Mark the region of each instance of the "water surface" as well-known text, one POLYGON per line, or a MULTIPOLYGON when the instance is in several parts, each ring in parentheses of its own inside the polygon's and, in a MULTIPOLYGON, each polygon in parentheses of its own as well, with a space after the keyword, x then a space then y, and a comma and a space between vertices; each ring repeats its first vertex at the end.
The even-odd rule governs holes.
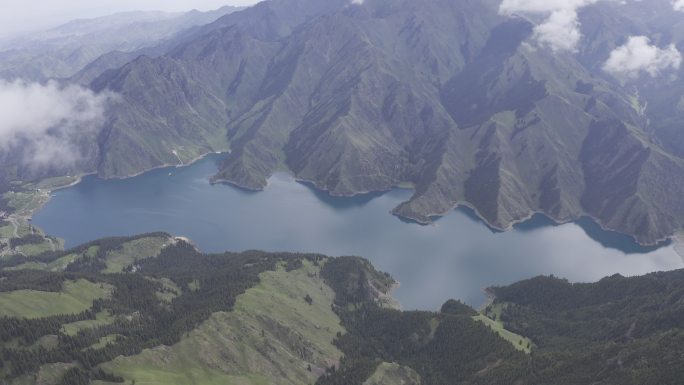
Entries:
POLYGON ((508 232, 502 233, 493 232, 467 210, 457 210, 428 227, 402 221, 390 214, 391 210, 412 195, 408 190, 396 190, 382 194, 371 194, 350 198, 335 198, 293 180, 290 176, 279 174, 270 179, 268 187, 262 192, 250 192, 227 185, 211 185, 207 179, 215 173, 218 156, 210 156, 188 167, 159 169, 126 180, 103 180, 90 176, 74 187, 57 191, 49 203, 33 217, 34 223, 50 234, 65 239, 67 248, 102 237, 158 231, 189 237, 207 252, 252 250, 313 252, 336 256, 357 255, 370 259, 376 267, 390 273, 401 282, 401 287, 394 293, 406 309, 436 309, 448 298, 458 298, 478 307, 484 300, 482 289, 492 285, 503 285, 541 274, 554 274, 575 281, 593 281, 612 274, 632 275, 684 267, 672 244, 658 248, 641 248, 626 236, 602 230, 589 220, 557 226, 542 216, 538 216, 508 232))

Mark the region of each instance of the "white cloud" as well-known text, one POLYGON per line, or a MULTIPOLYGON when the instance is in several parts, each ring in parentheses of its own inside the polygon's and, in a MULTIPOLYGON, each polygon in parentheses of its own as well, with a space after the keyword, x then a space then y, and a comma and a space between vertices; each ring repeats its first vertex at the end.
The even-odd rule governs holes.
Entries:
POLYGON ((563 9, 576 10, 581 7, 597 2, 599 0, 503 0, 499 10, 501 14, 508 15, 518 13, 527 13, 548 14, 555 11, 563 9))
POLYGON ((684 0, 674 0, 673 3, 673 7, 676 11, 680 11, 684 12, 684 0))
POLYGON ((63 87, 52 81, 46 84, 30 83, 19 80, 11 82, 0 79, 0 152, 19 148, 24 157, 23 161, 25 165, 37 168, 49 165, 68 166, 79 160, 81 156, 77 144, 80 138, 99 129, 104 120, 105 106, 112 96, 108 94, 96 94, 85 88, 73 85, 63 87))
POLYGON ((538 42, 543 45, 547 45, 554 50, 561 51, 571 51, 575 50, 581 38, 581 34, 579 28, 578 16, 576 10, 561 9, 553 12, 545 22, 535 27, 534 31, 534 35, 538 42))
POLYGON ((503 15, 526 14, 530 14, 545 17, 544 21, 535 27, 534 31, 534 35, 537 41, 542 45, 548 46, 555 51, 574 51, 581 38, 580 25, 578 18, 578 10, 583 7, 597 2, 601 0, 503 0, 499 9, 499 13, 503 15))
POLYGON ((619 47, 612 51, 603 68, 607 72, 619 78, 637 78, 643 71, 653 77, 657 76, 662 72, 669 69, 679 69, 682 62, 682 55, 673 44, 665 48, 660 48, 652 44, 649 38, 645 36, 631 36, 625 45, 619 47))

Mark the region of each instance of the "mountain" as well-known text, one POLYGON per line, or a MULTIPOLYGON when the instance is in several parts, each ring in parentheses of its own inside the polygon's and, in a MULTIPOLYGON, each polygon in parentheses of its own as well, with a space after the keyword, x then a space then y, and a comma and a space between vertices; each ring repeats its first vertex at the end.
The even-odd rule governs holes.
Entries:
POLYGON ((415 186, 415 196, 395 209, 394 214, 426 224, 460 204, 472 206, 489 225, 503 230, 539 211, 560 222, 590 215, 605 227, 632 235, 641 243, 651 244, 670 236, 683 225, 684 162, 679 137, 682 113, 672 107, 683 81, 675 75, 622 83, 601 69, 611 50, 624 43, 625 36, 637 33, 658 37, 656 44, 683 44, 674 33, 664 34, 662 25, 681 27, 681 18, 673 17, 669 2, 658 0, 656 8, 637 1, 624 6, 608 2, 583 8, 580 17, 584 37, 577 53, 559 52, 532 44, 534 22, 522 17, 505 17, 498 14, 499 1, 369 0, 360 5, 343 1, 273 0, 222 18, 160 57, 141 57, 117 69, 103 73, 90 85, 95 91, 112 90, 123 98, 111 111, 109 122, 101 135, 97 172, 104 177, 124 176, 177 160, 172 151, 186 151, 185 159, 230 147, 232 153, 214 179, 250 189, 263 189, 273 171, 284 168, 334 195, 350 195, 408 184, 415 186), (650 18, 640 17, 647 7, 650 18))
MULTIPOLYGON (((51 78, 67 78, 73 76, 84 67, 103 55, 114 53, 121 55, 148 48, 153 48, 172 38, 189 30, 212 22, 224 15, 240 9, 240 7, 227 7, 207 12, 192 11, 183 13, 149 12, 126 12, 98 18, 76 20, 46 31, 6 41, 0 44, 0 78, 44 81, 51 78)), ((131 57, 124 61, 114 62, 104 69, 115 68, 135 58, 131 57)))
POLYGON ((103 384, 126 383, 203 384, 209 383, 354 385, 435 384, 679 384, 682 376, 682 352, 683 270, 628 278, 614 275, 595 283, 573 284, 555 277, 538 277, 503 287, 489 288, 492 300, 480 313, 456 300, 449 300, 436 312, 398 310, 389 293, 396 282, 361 258, 251 251, 242 253, 202 254, 186 240, 159 233, 131 237, 102 239, 66 251, 48 252, 36 257, 18 256, 0 261, 0 382, 11 384, 103 384))
POLYGON ((252 190, 264 189, 272 173, 283 169, 333 195, 351 195, 413 185, 413 197, 394 209, 394 215, 427 224, 461 204, 470 206, 491 226, 501 230, 540 212, 561 223, 588 216, 604 227, 634 236, 642 244, 655 244, 684 227, 684 172, 681 101, 684 67, 655 75, 621 79, 602 69, 611 53, 633 35, 644 35, 657 47, 684 47, 680 31, 684 25, 667 0, 648 2, 599 2, 578 10, 582 37, 575 53, 536 45, 534 29, 538 19, 499 14, 499 0, 369 0, 357 5, 345 0, 273 0, 218 18, 215 22, 187 31, 162 44, 127 53, 111 52, 88 65, 71 80, 88 84, 93 91, 117 94, 99 131, 79 139, 79 164, 38 170, 17 164, 20 154, 1 152, 7 180, 93 172, 105 178, 130 176, 162 165, 186 163, 209 152, 232 151, 213 180, 230 183, 252 190))

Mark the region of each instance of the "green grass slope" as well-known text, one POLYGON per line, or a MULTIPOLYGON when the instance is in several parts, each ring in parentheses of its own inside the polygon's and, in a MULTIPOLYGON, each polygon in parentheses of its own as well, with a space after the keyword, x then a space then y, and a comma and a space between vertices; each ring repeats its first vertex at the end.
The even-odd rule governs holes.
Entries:
POLYGON ((94 320, 88 320, 78 321, 64 325, 61 330, 62 333, 69 336, 74 336, 80 331, 90 329, 101 326, 107 325, 114 322, 115 318, 107 310, 100 312, 96 314, 94 320))
POLYGON ((101 366, 106 370, 136 383, 173 385, 208 384, 270 384, 277 378, 279 384, 312 384, 325 368, 337 362, 342 353, 331 344, 337 333, 344 332, 337 317, 330 308, 334 297, 333 291, 318 277, 319 268, 305 261, 301 268, 288 272, 281 267, 276 271, 261 273, 259 284, 238 297, 233 311, 216 313, 176 344, 149 349, 138 355, 130 357, 120 357, 101 366), (311 298, 311 304, 304 299, 311 298))
POLYGON ((484 315, 478 315, 473 317, 474 320, 479 321, 483 323, 498 334, 501 337, 505 340, 509 342, 517 349, 529 354, 531 351, 533 345, 532 341, 527 338, 512 332, 505 329, 504 325, 500 322, 495 321, 491 319, 484 315))
POLYGON ((158 256, 162 249, 178 241, 166 233, 152 233, 133 237, 125 237, 102 239, 67 251, 62 250, 63 244, 58 240, 49 240, 43 236, 40 244, 29 244, 18 247, 13 254, 0 260, 0 270, 12 271, 17 270, 37 270, 53 272, 74 271, 83 271, 109 273, 120 273, 127 267, 142 259, 158 256), (23 250, 28 247, 33 248, 32 252, 15 253, 23 250))
POLYGON ((126 266, 134 263, 141 258, 156 257, 165 246, 169 245, 172 241, 166 236, 157 236, 138 239, 125 243, 121 247, 111 251, 106 254, 106 264, 107 268, 103 270, 103 273, 117 273, 122 271, 126 266))
POLYGON ((84 279, 73 281, 65 281, 61 292, 49 292, 33 290, 19 290, 0 293, 0 316, 24 318, 36 318, 47 317, 62 314, 75 314, 89 309, 93 304, 94 300, 108 296, 111 290, 108 285, 93 283, 84 279))

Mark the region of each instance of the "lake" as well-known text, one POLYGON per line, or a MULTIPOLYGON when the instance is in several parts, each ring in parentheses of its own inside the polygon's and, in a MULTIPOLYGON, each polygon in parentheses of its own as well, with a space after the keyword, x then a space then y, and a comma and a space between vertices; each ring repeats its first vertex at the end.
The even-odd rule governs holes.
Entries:
POLYGON ((57 191, 45 207, 33 216, 33 223, 50 234, 65 239, 67 248, 103 237, 162 231, 190 238, 205 252, 240 251, 248 249, 313 252, 336 256, 355 255, 366 257, 378 268, 392 274, 401 284, 394 294, 406 309, 436 310, 448 298, 458 298, 478 308, 484 301, 483 287, 503 285, 541 274, 552 274, 576 281, 593 281, 612 274, 634 275, 684 267, 684 263, 671 244, 660 247, 643 248, 634 243, 630 237, 603 230, 591 220, 583 219, 575 223, 556 225, 539 215, 507 232, 493 232, 467 209, 458 209, 428 227, 406 222, 390 214, 392 209, 412 195, 410 190, 397 190, 348 198, 336 198, 298 182, 288 175, 278 174, 272 177, 264 192, 250 192, 228 185, 211 185, 208 178, 216 172, 219 155, 211 155, 187 167, 157 169, 129 179, 104 180, 88 175, 76 186, 57 191))

